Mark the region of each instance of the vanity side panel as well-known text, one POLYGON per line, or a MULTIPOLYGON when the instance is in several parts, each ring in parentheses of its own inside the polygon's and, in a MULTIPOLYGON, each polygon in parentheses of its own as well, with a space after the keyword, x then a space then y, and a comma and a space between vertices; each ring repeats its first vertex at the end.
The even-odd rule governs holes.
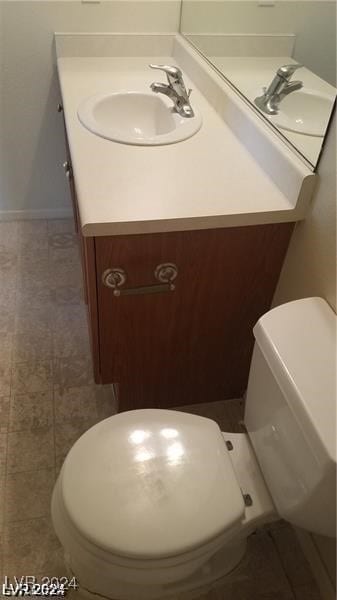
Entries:
POLYGON ((222 229, 95 238, 98 300, 101 383, 119 383, 120 410, 144 407, 169 407, 241 396, 246 388, 253 343, 252 329, 259 317, 269 309, 293 227, 290 223, 222 229), (159 293, 115 297, 111 289, 102 284, 102 274, 107 268, 121 267, 128 273, 125 288, 155 284, 154 271, 157 264, 173 261, 179 269, 175 291, 159 293))
POLYGON ((85 286, 86 288, 85 293, 87 301, 87 311, 89 330, 89 334, 92 357, 94 378, 97 384, 101 383, 100 360, 99 327, 98 300, 97 297, 96 272, 95 238, 85 237, 80 233, 80 237, 82 253, 82 267, 84 275, 85 286))
POLYGON ((75 185, 73 173, 72 168, 72 163, 66 126, 62 104, 59 104, 57 110, 62 115, 62 119, 64 131, 64 135, 66 151, 66 159, 64 165, 63 164, 67 176, 69 185, 73 212, 75 232, 78 234, 79 232, 79 222, 78 207, 77 202, 75 185))
POLYGON ((83 281, 83 294, 85 303, 87 306, 87 311, 88 325, 94 377, 96 384, 101 383, 100 370, 100 355, 99 340, 98 319, 99 319, 98 310, 96 276, 95 238, 91 237, 84 237, 79 225, 80 221, 75 185, 71 167, 70 174, 68 178, 73 206, 74 218, 74 224, 78 239, 81 262, 83 281))

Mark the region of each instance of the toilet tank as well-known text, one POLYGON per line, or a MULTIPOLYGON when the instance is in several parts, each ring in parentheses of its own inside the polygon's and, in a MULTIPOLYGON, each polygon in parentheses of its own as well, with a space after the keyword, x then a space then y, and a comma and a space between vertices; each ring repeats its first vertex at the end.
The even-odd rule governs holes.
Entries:
POLYGON ((335 536, 336 526, 336 315, 322 298, 308 298, 288 303, 271 310, 259 320, 254 329, 255 343, 248 384, 244 421, 266 482, 280 516, 297 526, 322 535, 335 536))

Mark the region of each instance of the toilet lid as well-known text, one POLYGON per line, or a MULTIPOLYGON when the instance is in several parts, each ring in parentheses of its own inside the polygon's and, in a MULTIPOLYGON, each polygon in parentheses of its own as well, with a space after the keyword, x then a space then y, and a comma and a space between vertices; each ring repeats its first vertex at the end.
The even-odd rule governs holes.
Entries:
POLYGON ((137 558, 161 558, 178 555, 197 548, 239 523, 244 513, 243 497, 221 431, 216 423, 212 420, 182 412, 153 409, 146 409, 121 413, 99 423, 86 432, 75 444, 70 451, 63 466, 61 482, 64 504, 70 518, 81 534, 92 543, 116 555, 137 558))

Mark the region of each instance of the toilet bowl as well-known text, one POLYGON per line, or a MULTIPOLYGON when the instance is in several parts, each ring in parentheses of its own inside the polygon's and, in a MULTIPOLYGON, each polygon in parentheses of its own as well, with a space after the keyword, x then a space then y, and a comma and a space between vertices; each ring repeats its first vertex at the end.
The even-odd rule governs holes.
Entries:
POLYGON ((335 532, 336 453, 334 439, 336 398, 334 393, 335 315, 322 299, 311 298, 282 305, 263 316, 253 330, 256 339, 248 385, 245 413, 246 434, 222 433, 215 421, 186 413, 156 409, 148 409, 125 412, 106 419, 88 430, 74 445, 66 458, 54 489, 52 501, 52 517, 55 530, 63 546, 69 571, 76 577, 84 595, 93 598, 99 596, 114 600, 148 600, 176 598, 184 594, 191 598, 233 569, 244 556, 247 538, 257 527, 281 517, 296 525, 332 537, 335 532), (319 405, 323 396, 324 409, 319 405))
MULTIPOLYGON (((247 537, 260 524, 276 518, 275 508, 264 482, 247 436, 240 434, 222 434, 216 424, 208 419, 174 411, 148 409, 119 414, 118 419, 112 417, 91 428, 90 441, 83 436, 74 453, 69 453, 55 487, 52 504, 53 521, 57 533, 67 551, 69 567, 86 590, 99 590, 100 595, 110 598, 132 598, 140 600, 168 597, 194 587, 197 579, 199 587, 221 577, 234 568, 244 555, 247 537), (163 432, 176 432, 184 447, 184 457, 174 458, 168 469, 173 471, 172 477, 147 457, 143 445, 138 452, 144 455, 139 463, 145 483, 143 493, 149 503, 149 509, 142 507, 143 522, 123 525, 117 534, 118 523, 122 518, 118 499, 112 508, 112 494, 98 484, 100 473, 97 469, 98 463, 107 476, 103 454, 107 457, 107 448, 118 457, 118 452, 127 453, 121 442, 126 427, 129 432, 125 439, 151 431, 152 444, 163 432), (198 469, 194 469, 194 452, 190 442, 193 435, 197 440, 200 434, 198 469), (83 484, 82 476, 94 466, 98 476, 92 488, 92 480, 86 478, 87 486, 83 484), (172 490, 165 490, 172 485, 174 497, 180 503, 178 515, 176 506, 171 506, 171 515, 167 515, 168 509, 164 502, 171 502, 172 490), (255 502, 246 507, 241 485, 245 485, 245 491, 255 502), (198 486, 198 504, 188 487, 198 486), (102 490, 96 506, 92 497, 94 490, 102 490), (239 480, 234 471, 234 463, 240 463, 239 480), (109 443, 111 432, 116 429, 116 438, 113 444, 109 443), (114 533, 111 537, 106 524, 107 517, 114 533), (158 522, 152 529, 151 518, 158 516, 158 522), (169 541, 166 534, 166 526, 173 532, 169 541), (226 441, 234 445, 231 452, 227 449, 226 441), (154 514, 155 508, 161 501, 164 505, 154 514), (81 488, 81 507, 76 493, 81 488), (210 478, 203 477, 206 468, 209 472, 210 478), (103 452, 99 458, 99 447, 103 452), (163 522, 160 532, 160 518, 163 522)), ((175 442, 167 444, 163 438, 157 445, 156 454, 160 462, 175 442)), ((131 511, 139 504, 139 490, 129 488, 131 511)), ((127 471, 130 465, 124 455, 120 471, 127 471)), ((123 498, 120 505, 124 506, 127 499, 123 498)))

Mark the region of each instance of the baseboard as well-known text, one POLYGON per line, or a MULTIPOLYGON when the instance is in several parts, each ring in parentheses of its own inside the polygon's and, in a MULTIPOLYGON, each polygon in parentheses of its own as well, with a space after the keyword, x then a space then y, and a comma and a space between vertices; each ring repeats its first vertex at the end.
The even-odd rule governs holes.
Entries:
POLYGON ((0 221, 30 220, 37 219, 58 219, 71 218, 73 215, 72 209, 69 207, 63 207, 65 208, 49 209, 18 210, 0 210, 0 221))
POLYGON ((305 556, 309 563, 319 589, 321 594, 322 600, 336 600, 336 592, 333 585, 321 556, 311 536, 308 532, 294 528, 295 532, 305 556))

